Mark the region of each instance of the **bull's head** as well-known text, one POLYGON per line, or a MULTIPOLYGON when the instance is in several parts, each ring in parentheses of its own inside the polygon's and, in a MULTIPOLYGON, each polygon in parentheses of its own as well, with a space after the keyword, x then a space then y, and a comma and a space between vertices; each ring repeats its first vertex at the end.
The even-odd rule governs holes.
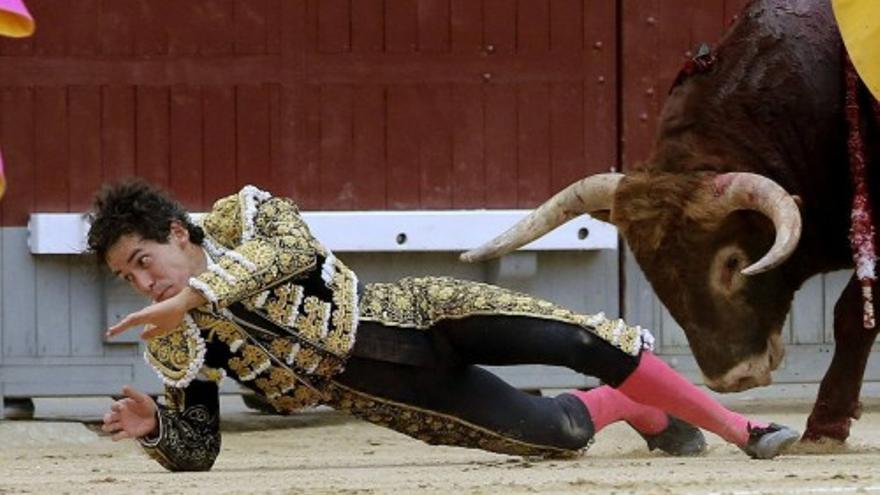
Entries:
POLYGON ((796 287, 779 267, 796 248, 801 233, 801 219, 796 201, 784 189, 770 179, 750 173, 700 174, 638 173, 628 176, 617 174, 601 174, 578 181, 556 195, 506 232, 483 246, 462 255, 464 261, 477 261, 502 255, 543 235, 559 225, 583 213, 610 213, 609 220, 618 227, 659 297, 684 329, 707 384, 718 391, 736 391, 770 383, 770 372, 779 365, 783 352, 780 333, 796 287))

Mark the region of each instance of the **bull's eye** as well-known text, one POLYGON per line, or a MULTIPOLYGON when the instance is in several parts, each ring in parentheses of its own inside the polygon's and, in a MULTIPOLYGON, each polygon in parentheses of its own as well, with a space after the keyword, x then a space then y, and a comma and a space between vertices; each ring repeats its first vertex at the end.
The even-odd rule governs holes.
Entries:
POLYGON ((714 256, 710 269, 709 276, 709 282, 711 287, 718 293, 727 296, 734 294, 743 287, 746 278, 740 272, 743 265, 747 263, 747 256, 737 245, 729 245, 719 249, 714 256))
POLYGON ((739 260, 736 256, 732 256, 727 259, 725 266, 726 269, 730 271, 735 271, 737 268, 739 264, 739 260))

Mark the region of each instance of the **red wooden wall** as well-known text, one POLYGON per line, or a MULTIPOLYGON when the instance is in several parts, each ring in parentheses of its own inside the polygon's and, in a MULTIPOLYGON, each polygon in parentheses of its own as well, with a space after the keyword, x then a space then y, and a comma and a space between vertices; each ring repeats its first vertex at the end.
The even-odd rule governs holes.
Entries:
POLYGON ((1 205, 3 226, 22 226, 31 211, 83 211, 101 182, 135 174, 170 188, 192 209, 203 210, 215 199, 249 182, 296 198, 305 209, 407 209, 531 207, 576 178, 636 160, 647 153, 657 112, 686 51, 701 41, 715 41, 743 0, 28 0, 39 27, 32 39, 0 41, 0 141, 6 161, 9 189, 1 205))

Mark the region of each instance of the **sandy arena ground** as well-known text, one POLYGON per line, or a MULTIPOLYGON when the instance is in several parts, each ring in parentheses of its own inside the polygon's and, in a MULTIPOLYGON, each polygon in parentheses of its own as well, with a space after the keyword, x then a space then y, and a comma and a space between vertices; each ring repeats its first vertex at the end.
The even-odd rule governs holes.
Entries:
MULTIPOLYGON (((880 492, 880 407, 870 403, 863 418, 855 424, 851 441, 846 447, 803 448, 773 461, 752 461, 737 449, 708 434, 710 449, 704 457, 682 459, 647 452, 642 439, 624 425, 615 425, 601 432, 591 450, 580 459, 565 461, 534 461, 464 449, 427 446, 402 435, 357 421, 331 411, 313 411, 290 417, 273 417, 245 410, 238 397, 224 398, 223 450, 211 473, 168 473, 144 455, 132 441, 114 443, 96 432, 93 424, 109 401, 93 399, 84 406, 50 404, 48 414, 38 400, 36 421, 0 421, 0 494, 125 493, 199 494, 252 493, 331 494, 369 494, 612 493, 645 493, 808 494, 880 492)), ((810 403, 801 401, 793 407, 763 403, 745 406, 757 417, 803 427, 810 403)))

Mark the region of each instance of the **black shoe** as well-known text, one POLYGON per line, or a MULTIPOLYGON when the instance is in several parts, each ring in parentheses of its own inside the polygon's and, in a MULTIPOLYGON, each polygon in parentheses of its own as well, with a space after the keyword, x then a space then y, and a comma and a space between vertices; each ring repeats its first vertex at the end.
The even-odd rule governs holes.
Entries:
POLYGON ((800 438, 800 433, 786 426, 771 423, 766 428, 748 426, 749 438, 746 445, 740 448, 751 457, 755 459, 773 459, 800 438))
POLYGON ((646 441, 650 451, 657 449, 674 456, 695 456, 702 455, 707 449, 706 439, 700 429, 688 423, 668 414, 668 426, 660 432, 652 435, 639 433, 646 441))

